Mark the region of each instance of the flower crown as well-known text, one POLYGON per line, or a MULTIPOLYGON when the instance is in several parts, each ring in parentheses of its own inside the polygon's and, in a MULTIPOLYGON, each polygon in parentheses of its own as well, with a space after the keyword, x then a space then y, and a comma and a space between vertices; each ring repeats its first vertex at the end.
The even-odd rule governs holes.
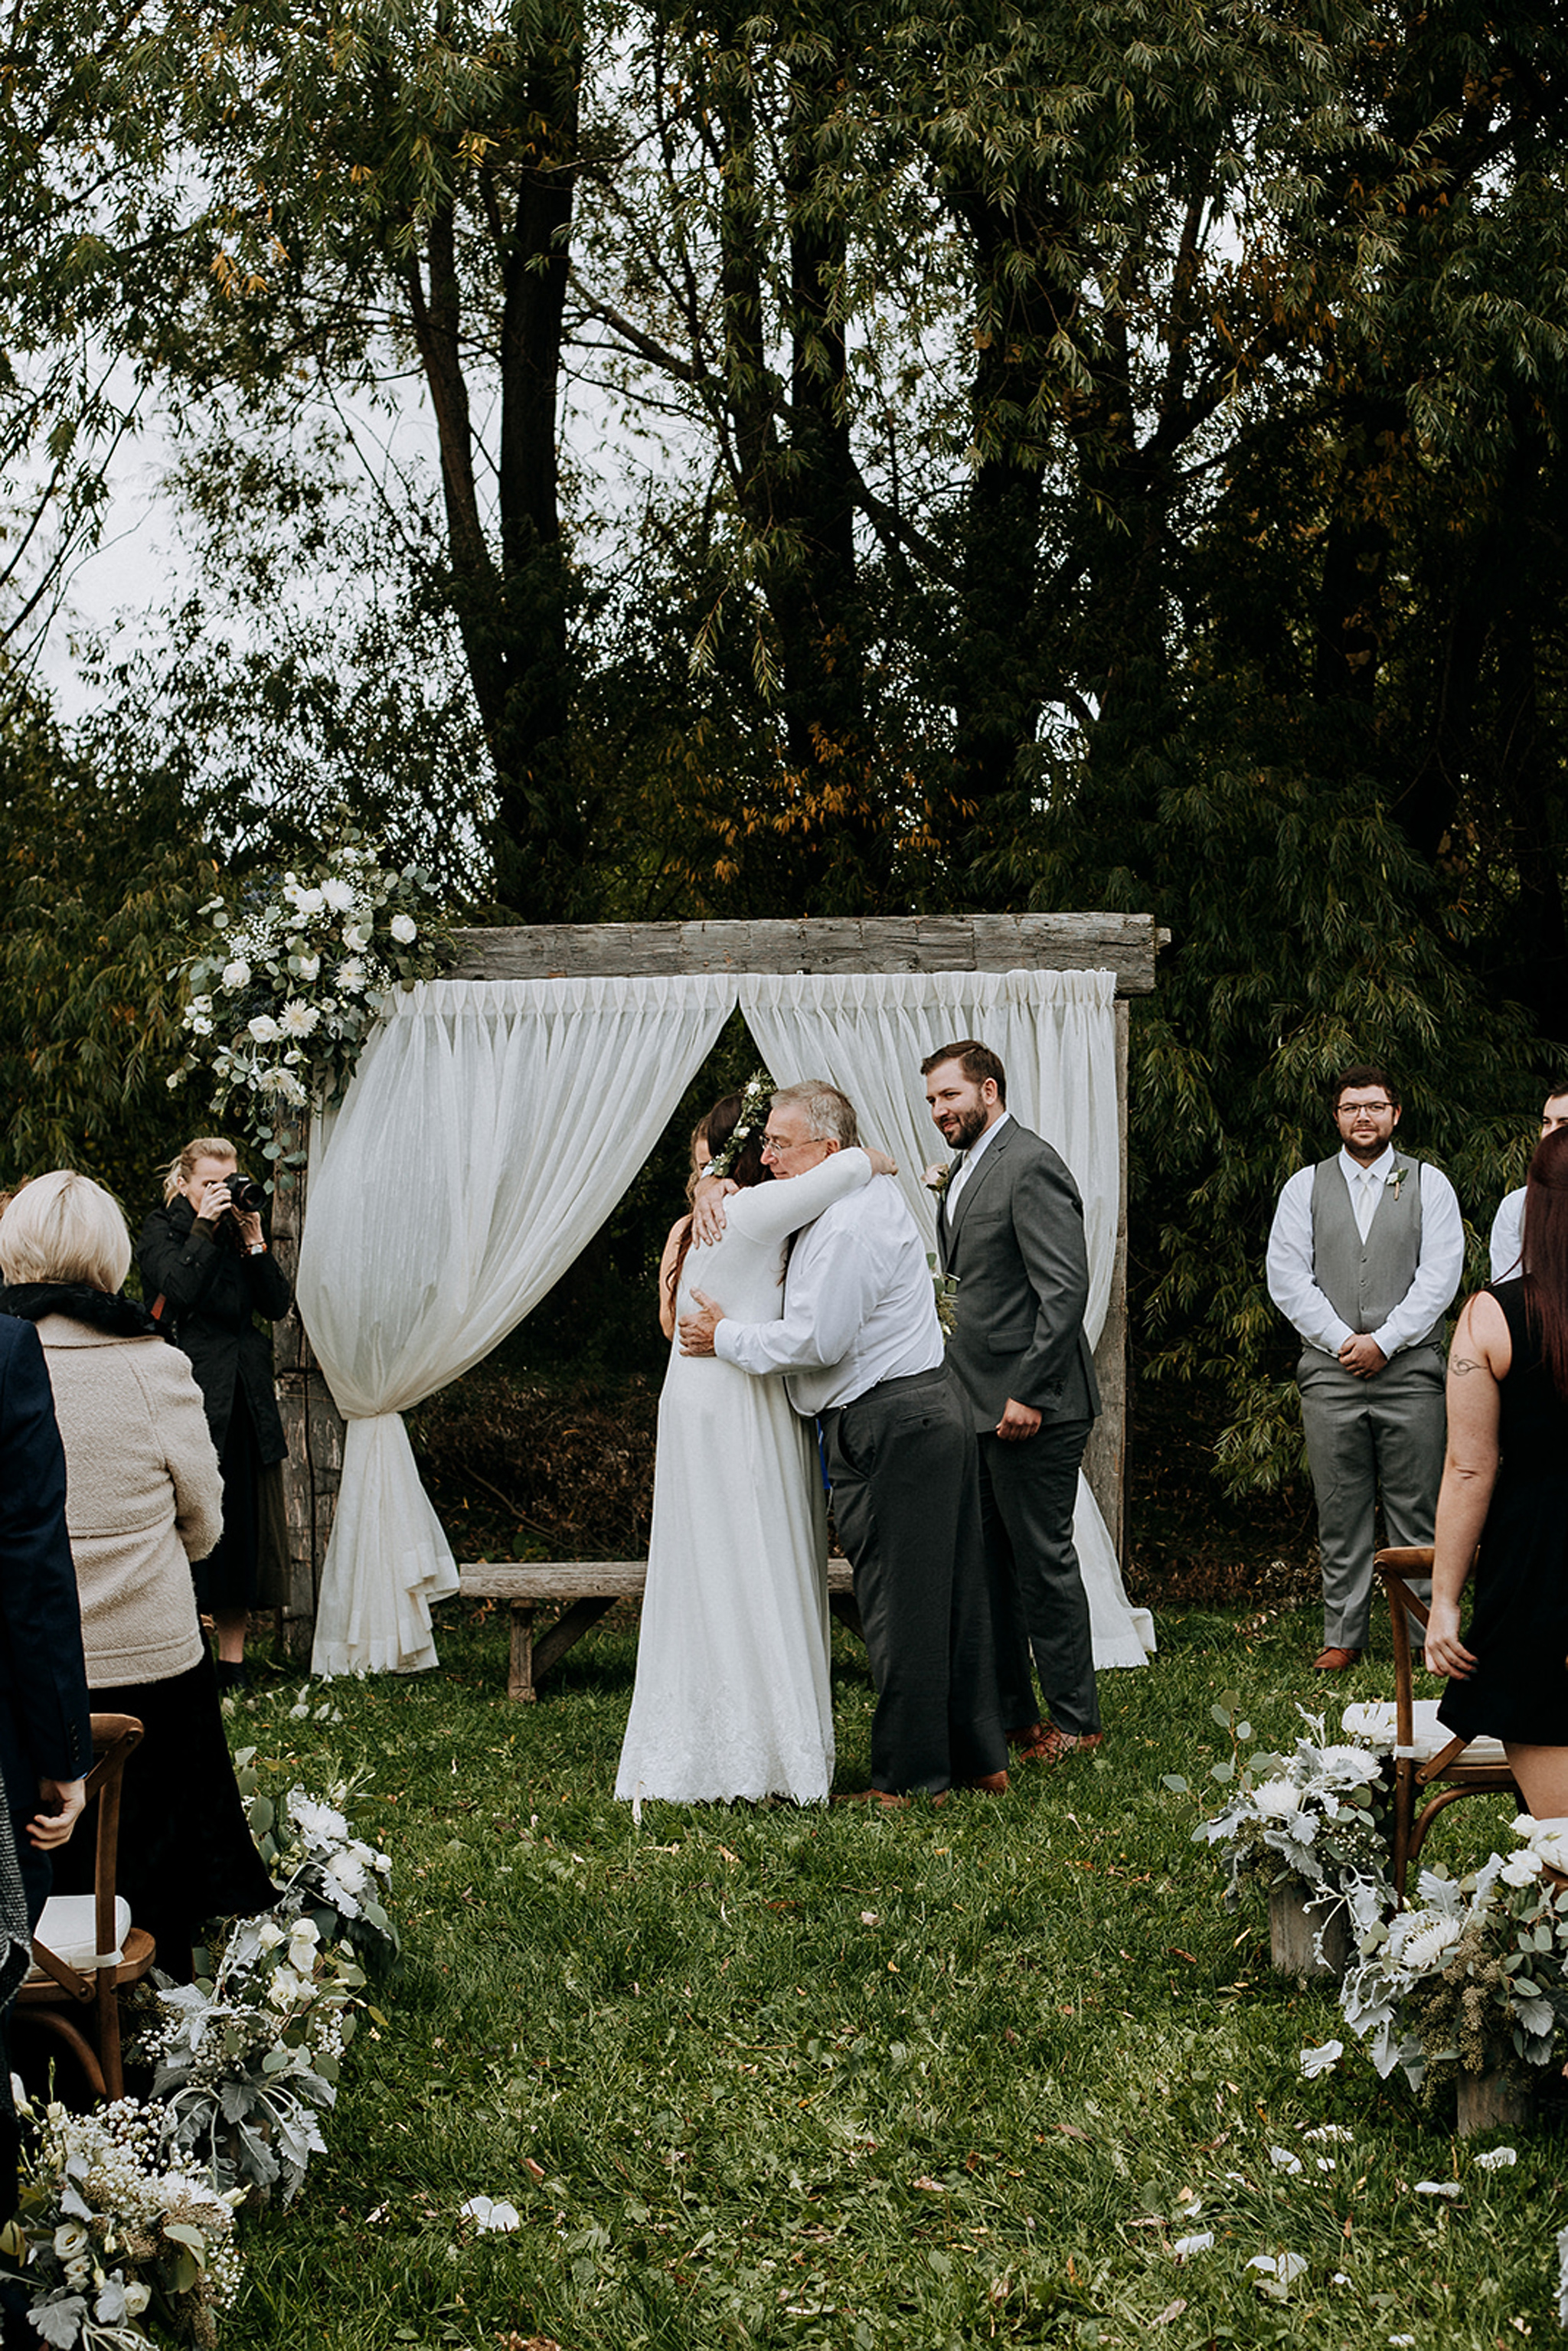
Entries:
POLYGON ((775 1087, 773 1079, 764 1071, 758 1071, 744 1088, 737 1121, 722 1150, 710 1157, 701 1173, 704 1178, 728 1177, 743 1148, 765 1118, 775 1087))

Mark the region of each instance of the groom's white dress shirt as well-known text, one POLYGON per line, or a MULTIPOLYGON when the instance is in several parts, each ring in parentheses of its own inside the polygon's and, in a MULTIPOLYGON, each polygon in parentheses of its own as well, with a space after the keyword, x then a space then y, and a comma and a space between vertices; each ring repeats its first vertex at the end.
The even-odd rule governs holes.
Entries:
POLYGON ((715 1353, 751 1374, 785 1371, 790 1402, 806 1416, 851 1402, 883 1380, 931 1371, 943 1364, 945 1350, 923 1238, 894 1178, 880 1176, 830 1208, 800 1233, 789 1263, 783 1316, 776 1321, 747 1325, 723 1319, 715 1329, 715 1353))
MULTIPOLYGON (((1353 1332, 1315 1282, 1312 1206, 1315 1167, 1310 1165, 1291 1175, 1280 1197, 1266 1254, 1269 1294, 1309 1344, 1334 1357, 1353 1332)), ((1419 1264, 1411 1287, 1381 1329, 1371 1334, 1386 1359, 1432 1331, 1448 1309, 1461 1276, 1464 1250, 1463 1217, 1448 1178, 1427 1162, 1421 1163, 1421 1238, 1419 1264)), ((1338 1157, 1362 1239, 1366 1239, 1379 1199, 1395 1175, 1396 1154, 1392 1144, 1366 1168, 1342 1149, 1338 1157)))

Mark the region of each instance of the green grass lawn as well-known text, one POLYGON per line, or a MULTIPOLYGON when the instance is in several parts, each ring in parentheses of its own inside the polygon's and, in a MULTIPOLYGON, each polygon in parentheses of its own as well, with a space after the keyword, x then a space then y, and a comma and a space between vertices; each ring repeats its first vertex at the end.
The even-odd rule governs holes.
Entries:
MULTIPOLYGON (((1529 2335, 1556 2341, 1554 2231, 1567 2219, 1563 2126, 1554 2119, 1520 2137, 1516 2168, 1480 2172, 1445 2106, 1426 2114, 1399 2080, 1381 2085, 1356 2046, 1327 2078, 1303 2082, 1299 2052, 1336 2033, 1333 1998, 1271 1975, 1261 1889, 1226 1914, 1219 1861, 1189 1841, 1196 1809, 1160 1786, 1166 1771, 1201 1779, 1227 1744, 1208 1708, 1236 1689, 1260 1737, 1289 1744, 1297 1697, 1313 1702, 1313 1618, 1288 1614, 1249 1634, 1229 1615, 1167 1614, 1150 1668, 1103 1678, 1106 1744, 1098 1759, 1019 1772, 1007 1799, 966 1795, 900 1815, 646 1807, 640 1830, 609 1794, 632 1682, 632 1639, 590 1636, 531 1708, 507 1704, 505 1623, 465 1625, 443 1621, 441 1673, 323 1690, 340 1721, 294 1720, 295 1683, 238 1707, 231 1734, 319 1787, 343 1766, 370 1775, 356 1821, 392 1853, 407 1959, 353 2050, 329 2142, 294 2210, 247 2223, 248 2284, 225 2340, 262 2350, 377 2351, 402 2344, 633 2351, 633 2346, 1084 2345, 1510 2346, 1529 2335), (456 2214, 476 2192, 517 2205, 517 2232, 477 2238, 456 2214), (1291 2252, 1309 2264, 1287 2294, 1245 2270, 1249 2256, 1291 2252), (1212 2229, 1215 2249, 1178 2263, 1174 2241, 1212 2229), (1414 2194, 1416 2181, 1455 2178, 1457 2203, 1414 2194)), ((864 1784, 871 1696, 860 1651, 839 1634, 840 1784, 864 1784)), ((1455 1808, 1431 1838, 1427 1858, 1468 1863, 1508 1834, 1487 1799, 1455 1808)), ((1334 1701, 1393 1687, 1375 1661, 1338 1680, 1334 1701)))

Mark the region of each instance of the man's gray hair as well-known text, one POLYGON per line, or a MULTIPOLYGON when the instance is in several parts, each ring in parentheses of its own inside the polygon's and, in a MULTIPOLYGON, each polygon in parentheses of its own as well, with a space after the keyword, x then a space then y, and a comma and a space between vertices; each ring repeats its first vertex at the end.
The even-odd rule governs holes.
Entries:
POLYGON ((810 1140, 833 1140, 845 1149, 857 1146, 859 1138, 855 1109, 846 1095, 825 1080, 810 1080, 776 1091, 770 1098, 773 1108, 795 1107, 806 1114, 810 1140))

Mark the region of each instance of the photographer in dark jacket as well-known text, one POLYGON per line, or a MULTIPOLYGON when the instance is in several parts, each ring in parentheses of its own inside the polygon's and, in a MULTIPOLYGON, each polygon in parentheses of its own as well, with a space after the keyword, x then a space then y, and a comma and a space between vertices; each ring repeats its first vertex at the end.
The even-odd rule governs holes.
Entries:
POLYGON ((245 1686, 244 1645, 247 1616, 256 1601, 263 1472, 287 1454, 274 1387, 271 1338, 256 1326, 256 1315, 276 1322, 289 1310, 291 1288, 268 1250, 259 1212, 240 1178, 241 1203, 229 1189, 238 1176, 235 1144, 221 1137, 204 1137, 186 1144, 165 1174, 165 1205, 146 1219, 137 1253, 146 1299, 164 1328, 188 1357, 202 1395, 224 1481, 224 1531, 218 1549, 193 1568, 199 1608, 213 1617, 218 1635, 220 1688, 245 1686))

